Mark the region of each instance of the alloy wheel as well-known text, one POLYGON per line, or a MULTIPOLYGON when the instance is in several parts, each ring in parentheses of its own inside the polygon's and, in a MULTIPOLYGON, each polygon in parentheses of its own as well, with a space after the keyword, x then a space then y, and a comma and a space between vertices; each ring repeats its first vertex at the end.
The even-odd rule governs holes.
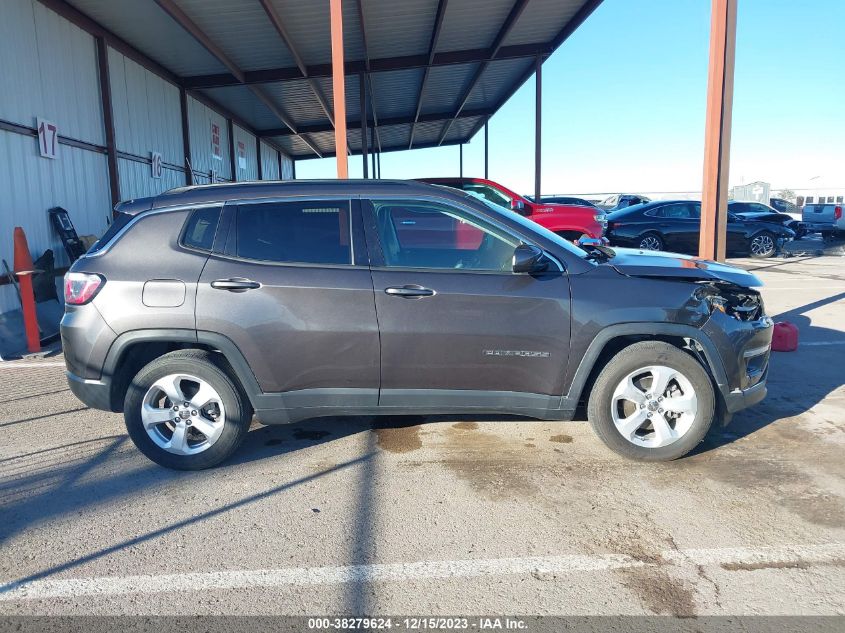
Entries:
POLYGON ((648 235, 641 239, 640 248, 647 250, 661 250, 661 245, 660 240, 656 236, 648 235))
POLYGON ((613 422, 620 434, 632 444, 649 448, 658 448, 674 443, 686 434, 694 422, 698 409, 696 394, 689 379, 679 371, 663 365, 654 365, 640 368, 628 374, 618 383, 611 400, 611 414, 613 422))
POLYGON ((225 412, 221 396, 208 382, 195 376, 184 374, 171 374, 156 380, 144 396, 141 407, 141 419, 145 430, 154 443, 165 451, 180 455, 190 455, 200 453, 211 447, 219 438, 225 426, 225 412))
POLYGON ((753 255, 761 256, 769 254, 774 251, 775 246, 774 241, 769 235, 763 234, 764 235, 759 235, 753 238, 751 242, 750 248, 753 255))

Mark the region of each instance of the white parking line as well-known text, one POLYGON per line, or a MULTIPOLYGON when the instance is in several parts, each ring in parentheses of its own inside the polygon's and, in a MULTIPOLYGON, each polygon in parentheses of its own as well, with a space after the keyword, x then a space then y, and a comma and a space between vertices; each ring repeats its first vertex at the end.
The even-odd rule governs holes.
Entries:
POLYGON ((65 363, 60 361, 46 362, 28 362, 6 361, 2 361, 0 364, 0 369, 36 368, 57 367, 65 367, 65 363))
POLYGON ((822 346, 841 345, 845 344, 845 340, 839 340, 837 341, 819 341, 801 342, 800 345, 803 346, 822 346))
POLYGON ((0 586, 0 601, 29 600, 67 597, 164 593, 179 587, 198 592, 219 589, 267 588, 297 585, 331 585, 349 583, 519 575, 535 573, 567 574, 613 570, 671 563, 697 565, 746 565, 757 566, 831 562, 845 559, 845 543, 774 547, 671 550, 662 552, 658 562, 645 562, 626 555, 572 555, 540 557, 419 562, 328 567, 206 572, 163 575, 148 575, 49 580, 39 580, 27 583, 10 583, 0 586))

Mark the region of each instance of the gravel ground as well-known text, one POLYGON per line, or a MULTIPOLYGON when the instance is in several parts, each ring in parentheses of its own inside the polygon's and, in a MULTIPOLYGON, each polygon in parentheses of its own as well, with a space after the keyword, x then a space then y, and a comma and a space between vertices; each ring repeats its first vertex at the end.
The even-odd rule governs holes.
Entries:
POLYGON ((693 456, 665 465, 625 461, 604 448, 583 421, 567 423, 465 419, 328 419, 281 427, 255 426, 232 462, 201 474, 173 472, 152 465, 128 442, 120 416, 86 409, 67 389, 59 357, 0 363, 0 585, 0 614, 417 614, 496 613, 525 614, 845 614, 845 278, 841 257, 797 258, 735 262, 760 274, 769 313, 800 325, 802 346, 797 352, 773 355, 769 398, 708 439, 693 456))

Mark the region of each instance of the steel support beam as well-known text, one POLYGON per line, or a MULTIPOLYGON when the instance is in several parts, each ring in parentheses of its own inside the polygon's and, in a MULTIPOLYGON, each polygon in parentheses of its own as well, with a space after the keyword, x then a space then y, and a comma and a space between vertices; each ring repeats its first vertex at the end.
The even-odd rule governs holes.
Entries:
POLYGON ((115 136, 108 58, 108 45, 105 38, 101 36, 96 38, 97 58, 105 134, 107 162, 112 207, 118 203, 121 198, 115 136))
POLYGON ((234 126, 231 119, 227 119, 227 128, 229 140, 229 159, 231 172, 230 177, 231 182, 237 182, 237 169, 235 153, 234 126))
MULTIPOLYGON (((172 0, 154 0, 158 5, 181 27, 187 32, 228 70, 234 79, 240 84, 246 84, 246 75, 225 53, 220 47, 216 45, 184 11, 172 0)), ((296 135, 313 151, 320 157, 323 157, 318 148, 308 139, 298 133, 294 124, 291 120, 263 91, 260 87, 247 85, 250 90, 270 111, 281 123, 287 127, 296 135)))
POLYGON ((184 87, 180 87, 180 107, 183 153, 186 181, 186 185, 190 186, 194 184, 194 179, 191 161, 190 129, 189 124, 189 118, 187 106, 187 92, 184 87))
MULTIPOLYGON (((498 32, 490 48, 490 53, 489 57, 490 61, 494 60, 499 52, 504 41, 522 14, 526 7, 529 0, 516 0, 516 1, 502 26, 498 32)), ((439 139, 440 144, 444 141, 454 121, 460 114, 489 64, 489 60, 480 64, 462 97, 452 119, 447 124, 444 128, 439 139)))
POLYGON ((270 21, 294 59, 297 67, 303 78, 307 79, 311 90, 330 122, 334 125, 334 118, 327 102, 314 78, 309 75, 309 71, 285 27, 283 21, 270 0, 259 0, 270 21))
POLYGON ((366 179, 369 177, 368 170, 368 149, 369 141, 368 136, 367 113, 367 84, 365 75, 363 72, 359 74, 360 117, 360 121, 362 156, 362 170, 363 178, 366 179))
POLYGON ((441 30, 448 0, 439 0, 433 29, 429 45, 428 61, 424 71, 420 86, 415 113, 414 120, 412 125, 408 149, 412 149, 414 141, 416 126, 420 116, 422 104, 431 68, 435 57, 435 53, 441 30))
POLYGON ((488 125, 488 121, 484 121, 484 178, 487 179, 489 178, 489 146, 488 125))
MULTIPOLYGON (((393 118, 384 118, 376 122, 371 118, 366 121, 367 125, 373 126, 377 124, 382 127, 397 125, 404 125, 412 123, 413 119, 406 117, 397 117, 393 118)), ((300 135, 305 134, 332 132, 335 127, 325 124, 301 125, 298 130, 300 135)), ((422 114, 418 122, 431 122, 446 121, 452 118, 454 112, 422 114)), ((256 133, 264 138, 269 137, 290 136, 295 135, 287 128, 276 128, 272 129, 260 130, 256 133)), ((487 109, 479 110, 465 110, 459 115, 458 119, 485 117, 491 116, 493 110, 487 109)), ((349 121, 348 128, 358 128, 364 121, 349 121)))
MULTIPOLYGON (((369 68, 369 72, 373 73, 412 69, 423 69, 462 64, 472 64, 493 61, 490 48, 483 48, 435 53, 432 59, 428 54, 422 54, 372 59, 367 66, 367 60, 345 61, 346 75, 356 74, 369 68)), ((296 81, 305 79, 326 78, 331 77, 331 64, 306 65, 307 76, 296 66, 250 71, 244 71, 245 85, 296 81)), ((518 59, 532 59, 538 55, 548 55, 554 50, 549 43, 501 46, 495 56, 495 60, 518 59)), ((243 85, 228 72, 211 74, 188 76, 183 80, 186 87, 190 89, 200 89, 243 85)))
POLYGON ((369 55, 368 39, 362 0, 356 0, 356 6, 359 19, 364 56, 363 67, 369 90, 370 107, 373 117, 373 131, 374 137, 373 141, 374 147, 381 151, 381 146, 379 130, 379 122, 376 109, 375 98, 375 91, 373 85, 371 74, 371 61, 369 55))
POLYGON ((534 183, 535 201, 539 203, 541 199, 541 177, 542 155, 542 59, 538 56, 535 62, 535 168, 534 183))
MULTIPOLYGON (((544 46, 542 51, 538 51, 533 55, 524 55, 521 57, 537 57, 535 56, 547 57, 566 41, 601 4, 603 0, 588 0, 555 37, 552 42, 544 46)), ((535 73, 533 64, 526 70, 491 110, 495 113, 505 105, 513 96, 531 77, 535 73)), ((479 122, 471 131, 467 138, 473 138, 486 122, 479 122)), ((503 46, 495 59, 504 59, 506 52, 510 47, 503 46)))
POLYGON ((330 0, 331 47, 332 55, 332 79, 335 121, 335 140, 337 171, 337 178, 342 179, 348 178, 348 167, 346 125, 345 90, 345 80, 343 36, 342 0, 330 0))
POLYGON ((459 143, 459 178, 463 178, 463 143, 459 143))
POLYGON ((257 176, 258 180, 263 180, 263 165, 261 147, 261 138, 256 136, 256 143, 257 165, 257 176))
POLYGON ((703 258, 724 261, 726 256, 727 202, 734 72, 736 29, 737 0, 712 0, 710 44, 705 133, 705 138, 699 254, 703 258))

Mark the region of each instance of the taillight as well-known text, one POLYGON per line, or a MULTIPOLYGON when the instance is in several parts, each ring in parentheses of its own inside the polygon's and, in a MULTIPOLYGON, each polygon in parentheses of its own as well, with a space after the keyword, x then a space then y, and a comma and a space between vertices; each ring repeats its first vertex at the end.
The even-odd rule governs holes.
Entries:
POLYGON ((92 274, 76 272, 67 272, 64 278, 64 295, 65 303, 69 305, 82 305, 93 299, 105 282, 104 278, 96 274, 92 274))
POLYGON ((834 210, 834 219, 837 220, 841 219, 842 215, 842 207, 840 206, 836 206, 834 210))

